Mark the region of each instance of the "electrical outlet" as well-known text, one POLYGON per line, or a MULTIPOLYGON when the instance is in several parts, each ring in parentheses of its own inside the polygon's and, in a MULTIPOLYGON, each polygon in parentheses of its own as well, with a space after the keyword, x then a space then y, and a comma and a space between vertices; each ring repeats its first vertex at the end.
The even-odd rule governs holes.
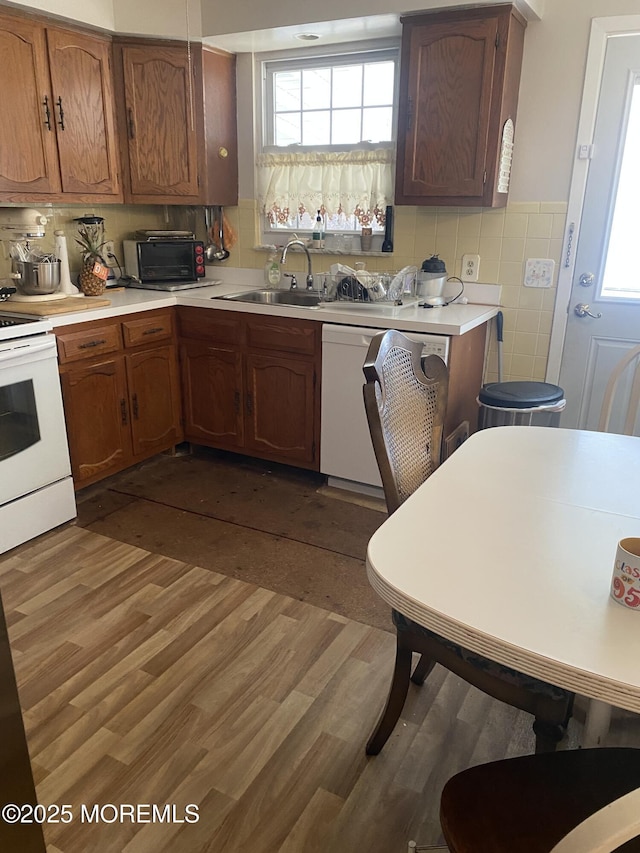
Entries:
POLYGON ((469 421, 463 421, 444 439, 443 455, 443 461, 449 457, 469 436, 470 430, 469 421))
POLYGON ((474 282, 478 281, 480 258, 479 254, 465 254, 462 258, 462 272, 461 277, 463 281, 474 282))
POLYGON ((103 250, 105 260, 109 261, 114 254, 115 246, 114 241, 109 240, 104 243, 103 250))

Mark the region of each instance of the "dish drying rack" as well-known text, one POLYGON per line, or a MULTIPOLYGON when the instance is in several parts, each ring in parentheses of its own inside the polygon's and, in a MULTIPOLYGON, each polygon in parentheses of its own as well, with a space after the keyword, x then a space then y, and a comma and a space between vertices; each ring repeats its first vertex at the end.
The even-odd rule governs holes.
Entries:
POLYGON ((417 300, 417 268, 412 266, 398 271, 374 271, 363 269, 354 269, 341 265, 337 265, 328 272, 320 274, 323 285, 323 301, 350 304, 366 307, 398 306, 417 300))

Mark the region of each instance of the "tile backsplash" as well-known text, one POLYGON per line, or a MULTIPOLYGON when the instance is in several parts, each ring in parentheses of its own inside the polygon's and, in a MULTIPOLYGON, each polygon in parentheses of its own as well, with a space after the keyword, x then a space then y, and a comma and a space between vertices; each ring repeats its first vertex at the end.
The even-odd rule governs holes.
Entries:
MULTIPOLYGON (((394 212, 394 251, 391 255, 366 257, 369 269, 399 269, 408 264, 420 266, 423 260, 433 254, 438 254, 445 262, 448 275, 460 276, 463 254, 480 254, 479 282, 501 285, 504 320, 503 380, 544 380, 546 370, 558 272, 563 243, 567 206, 564 202, 511 203, 505 209, 416 207, 398 206, 394 212), (529 258, 552 259, 555 265, 551 288, 524 287, 525 262, 529 258)), ((265 260, 264 251, 255 250, 258 228, 258 209, 253 199, 240 200, 238 207, 226 210, 229 221, 238 232, 238 244, 227 264, 250 268, 263 267, 265 260)), ((492 330, 485 381, 497 381, 497 347, 492 330)), ((318 272, 328 268, 337 258, 327 253, 320 256, 313 254, 313 269, 318 272)), ((302 255, 289 255, 286 269, 293 271, 305 269, 302 255)), ((340 256, 340 260, 351 265, 363 257, 340 256)))
MULTIPOLYGON (((444 261, 449 275, 460 276, 463 254, 480 254, 479 282, 501 285, 504 320, 503 380, 544 380, 565 224, 567 205, 561 202, 510 203, 505 209, 416 207, 398 206, 394 212, 394 252, 390 255, 365 257, 369 269, 400 269, 408 264, 420 266, 425 258, 437 253, 444 261), (548 288, 524 287, 525 262, 529 258, 552 259, 555 263, 552 286, 548 288)), ((79 252, 74 241, 77 217, 92 214, 105 217, 105 238, 115 241, 115 255, 122 261, 122 240, 131 237, 136 229, 188 228, 195 230, 199 238, 206 239, 202 208, 129 205, 79 206, 56 206, 38 205, 38 209, 51 218, 42 246, 52 250, 54 229, 63 229, 66 233, 72 270, 79 267, 79 252)), ((261 269, 266 259, 264 250, 257 249, 259 228, 257 203, 252 199, 241 199, 237 207, 225 208, 226 218, 238 237, 225 266, 261 269)), ((497 380, 497 345, 492 331, 485 379, 489 381, 497 380)), ((335 262, 337 256, 325 253, 312 255, 314 272, 322 272, 335 262)), ((296 252, 287 258, 287 272, 303 271, 305 258, 296 252)), ((0 278, 9 274, 9 260, 0 256, 0 278)), ((340 255, 340 261, 350 265, 364 257, 340 255)))

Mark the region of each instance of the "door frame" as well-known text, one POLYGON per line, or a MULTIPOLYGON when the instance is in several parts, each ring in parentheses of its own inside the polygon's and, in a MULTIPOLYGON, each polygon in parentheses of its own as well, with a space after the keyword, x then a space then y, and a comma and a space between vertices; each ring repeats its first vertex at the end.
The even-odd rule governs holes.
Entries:
POLYGON ((624 15, 593 18, 591 25, 581 106, 576 138, 575 155, 570 186, 562 254, 559 267, 556 299, 552 325, 546 375, 546 381, 556 384, 559 378, 568 317, 568 309, 574 276, 576 249, 580 229, 590 160, 578 157, 581 146, 590 146, 593 139, 599 95, 608 38, 617 35, 636 32, 640 33, 640 15, 624 15))

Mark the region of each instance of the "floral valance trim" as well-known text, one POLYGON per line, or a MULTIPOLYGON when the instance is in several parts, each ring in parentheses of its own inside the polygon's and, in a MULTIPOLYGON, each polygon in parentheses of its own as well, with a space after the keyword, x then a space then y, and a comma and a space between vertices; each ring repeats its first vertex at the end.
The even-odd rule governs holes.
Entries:
POLYGON ((387 205, 393 203, 394 150, 387 148, 370 150, 358 150, 347 152, 288 152, 259 154, 257 162, 258 194, 262 210, 274 224, 288 221, 293 212, 314 214, 318 209, 329 215, 355 216, 362 225, 367 225, 375 219, 380 223, 384 223, 384 212, 387 205))

